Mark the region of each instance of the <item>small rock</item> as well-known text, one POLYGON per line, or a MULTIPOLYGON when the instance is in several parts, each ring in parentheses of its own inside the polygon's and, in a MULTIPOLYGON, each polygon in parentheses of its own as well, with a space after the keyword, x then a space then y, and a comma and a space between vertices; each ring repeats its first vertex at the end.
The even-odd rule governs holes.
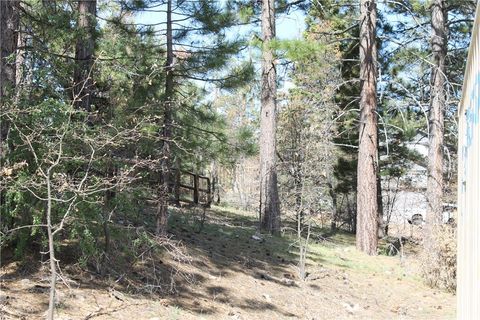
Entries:
POLYGON ((229 314, 230 318, 235 320, 239 320, 240 318, 240 314, 236 313, 232 314, 231 316, 229 312, 229 314))
POLYGON ((32 284, 30 280, 28 279, 22 279, 20 282, 20 283, 22 286, 22 287, 26 288, 31 286, 32 284))
POLYGON ((284 278, 280 281, 283 283, 288 286, 292 286, 295 285, 295 281, 291 279, 288 279, 284 278))
POLYGON ((75 299, 78 301, 85 301, 86 299, 87 298, 83 295, 77 294, 76 296, 75 294, 75 299))
POLYGON ((256 235, 252 235, 251 238, 256 241, 263 242, 264 240, 263 238, 258 235, 254 234, 256 235))
POLYGON ((268 303, 271 303, 272 302, 271 297, 267 294, 263 294, 263 296, 268 303))
POLYGON ((345 303, 346 302, 342 303, 342 304, 345 308, 348 313, 352 314, 360 310, 360 308, 359 304, 345 303))

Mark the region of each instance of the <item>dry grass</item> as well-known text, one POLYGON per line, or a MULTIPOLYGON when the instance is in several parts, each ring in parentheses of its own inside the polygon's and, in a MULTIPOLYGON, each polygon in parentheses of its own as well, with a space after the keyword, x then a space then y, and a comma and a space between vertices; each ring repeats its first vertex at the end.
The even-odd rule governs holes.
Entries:
POLYGON ((420 254, 420 259, 422 276, 429 286, 443 288, 454 293, 456 289, 456 270, 457 265, 456 261, 457 257, 456 234, 455 229, 450 225, 442 225, 436 227, 433 233, 433 241, 431 249, 420 254))
MULTIPOLYGON (((200 230, 196 216, 189 211, 174 210, 169 224, 173 239, 181 242, 191 258, 189 262, 175 260, 163 251, 150 256, 143 264, 136 260, 133 266, 118 257, 110 275, 101 276, 73 265, 65 266, 64 270, 70 280, 70 289, 60 283, 57 319, 268 319, 453 319, 455 315, 455 299, 451 294, 424 286, 414 268, 407 267, 417 263, 415 254, 407 255, 402 265, 399 258, 384 256, 370 257, 354 250, 354 236, 344 233, 338 233, 312 242, 308 255, 306 281, 300 281, 296 274, 297 249, 287 234, 283 238, 266 236, 264 243, 252 239, 256 225, 255 216, 247 212, 214 207, 209 213, 204 227, 200 230), (163 289, 149 292, 144 289, 155 281, 163 289), (174 274, 174 290, 170 290, 172 269, 182 274, 174 274), (157 278, 151 276, 153 262, 157 268, 157 278)), ((37 264, 31 263, 32 268, 24 273, 17 262, 2 265, 2 291, 0 298, 3 319, 42 319, 48 292, 44 291, 46 272, 37 264)))

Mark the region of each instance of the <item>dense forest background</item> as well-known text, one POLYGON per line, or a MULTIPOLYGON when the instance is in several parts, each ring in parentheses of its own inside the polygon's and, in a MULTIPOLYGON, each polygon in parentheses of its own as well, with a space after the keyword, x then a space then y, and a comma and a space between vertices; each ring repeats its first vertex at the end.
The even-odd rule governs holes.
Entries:
POLYGON ((185 257, 175 233, 179 209, 201 230, 211 215, 211 208, 235 208, 253 213, 255 236, 262 242, 270 234, 288 240, 298 253, 295 264, 300 278, 307 278, 309 243, 339 231, 356 234, 357 249, 371 255, 399 252, 411 236, 410 225, 423 225, 416 242, 424 278, 429 285, 455 290, 455 224, 457 132, 457 113, 476 0, 347 1, 339 0, 190 1, 186 0, 24 0, 0 2, 1 39, 1 172, 1 234, 2 262, 32 260, 48 264, 50 292, 48 318, 54 318, 56 284, 65 279, 61 269, 72 263, 105 277, 116 274, 115 260, 120 255, 130 259, 151 250, 174 255, 180 262, 185 257), (276 33, 276 22, 291 17, 304 27, 302 36, 294 39, 276 33), (399 215, 401 194, 423 199, 425 210, 417 214, 413 206, 399 215))

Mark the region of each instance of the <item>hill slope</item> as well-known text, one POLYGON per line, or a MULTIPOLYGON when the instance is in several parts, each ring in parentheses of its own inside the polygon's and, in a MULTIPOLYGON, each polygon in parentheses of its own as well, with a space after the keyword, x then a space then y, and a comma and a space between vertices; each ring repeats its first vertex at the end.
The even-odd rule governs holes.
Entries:
MULTIPOLYGON (((263 236, 261 242, 251 237, 255 234, 255 216, 248 213, 214 207, 208 212, 203 227, 200 221, 202 215, 189 210, 174 209, 170 221, 171 239, 166 242, 165 249, 158 250, 148 244, 148 240, 127 242, 126 236, 134 234, 141 240, 143 227, 112 225, 114 254, 109 257, 107 271, 92 272, 93 267, 82 267, 67 255, 60 256, 65 282, 58 285, 57 319, 280 319, 453 319, 455 315, 455 299, 453 295, 424 286, 415 274, 415 255, 408 256, 401 267, 399 258, 383 256, 370 257, 357 252, 354 247, 354 236, 342 233, 322 237, 314 236, 309 249, 307 269, 308 275, 305 281, 298 279, 296 267, 297 249, 291 236, 277 237, 263 236), (125 243, 132 243, 135 259, 129 258, 125 243)), ((0 319, 34 319, 43 317, 48 296, 47 273, 39 263, 8 262, 5 258, 1 270, 0 319)))

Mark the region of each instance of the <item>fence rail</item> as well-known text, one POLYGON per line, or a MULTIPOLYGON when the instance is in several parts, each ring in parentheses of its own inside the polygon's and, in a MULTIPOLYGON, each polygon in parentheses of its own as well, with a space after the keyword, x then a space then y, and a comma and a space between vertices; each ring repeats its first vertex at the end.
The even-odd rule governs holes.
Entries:
POLYGON ((171 180, 170 187, 170 192, 173 196, 172 202, 179 204, 182 202, 210 207, 212 200, 212 194, 210 178, 197 174, 191 172, 174 169, 173 174, 174 179, 171 180))

